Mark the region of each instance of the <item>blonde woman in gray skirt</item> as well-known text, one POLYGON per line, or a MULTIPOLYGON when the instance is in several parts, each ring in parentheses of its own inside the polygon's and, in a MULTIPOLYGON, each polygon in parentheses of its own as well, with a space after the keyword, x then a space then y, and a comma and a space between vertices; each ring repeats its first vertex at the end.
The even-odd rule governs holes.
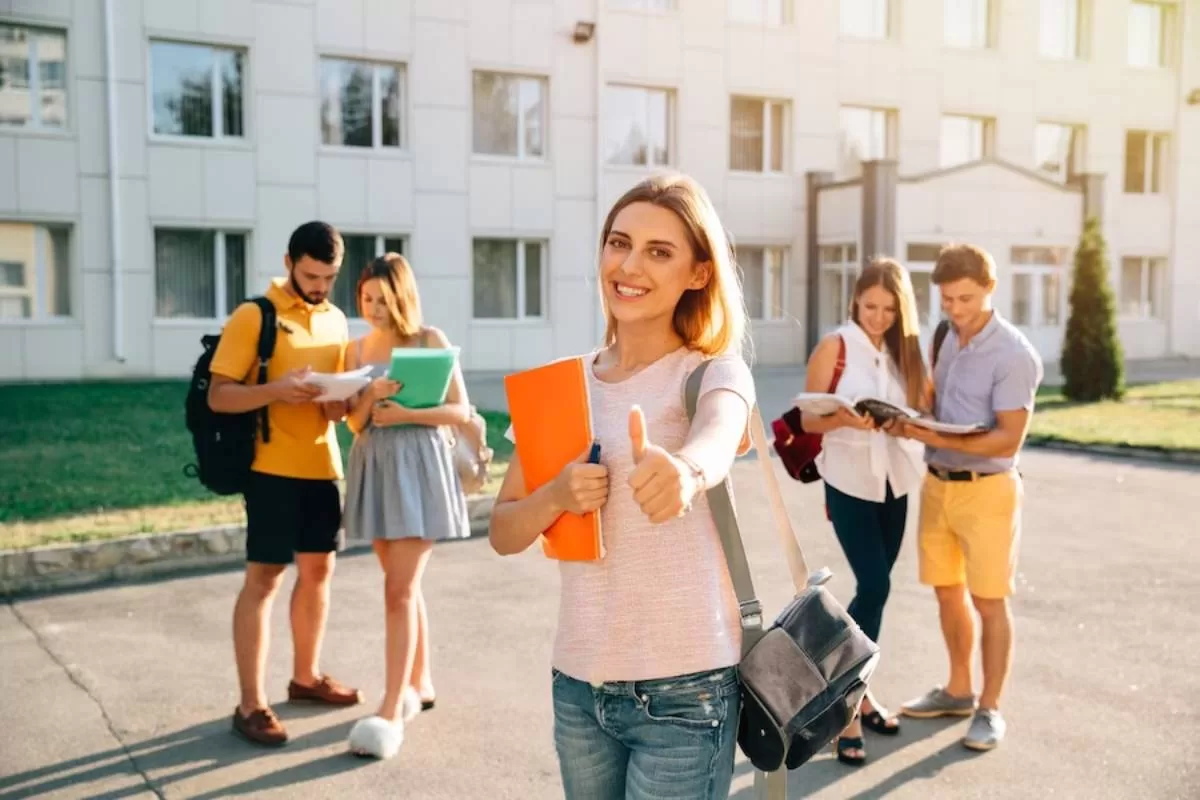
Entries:
POLYGON ((370 332, 347 346, 346 369, 372 365, 374 379, 356 399, 346 422, 355 434, 347 475, 344 523, 348 536, 370 538, 385 574, 386 642, 386 690, 377 714, 358 722, 350 733, 350 749, 359 755, 389 758, 395 755, 403 740, 404 724, 434 704, 426 609, 420 583, 434 541, 470 536, 466 501, 447 441, 440 427, 468 422, 470 409, 461 373, 456 370, 444 405, 411 410, 388 399, 398 391, 401 385, 385 377, 394 347, 446 347, 450 345, 441 330, 424 326, 414 274, 405 257, 391 252, 369 263, 358 282, 357 295, 361 316, 371 324, 370 332))

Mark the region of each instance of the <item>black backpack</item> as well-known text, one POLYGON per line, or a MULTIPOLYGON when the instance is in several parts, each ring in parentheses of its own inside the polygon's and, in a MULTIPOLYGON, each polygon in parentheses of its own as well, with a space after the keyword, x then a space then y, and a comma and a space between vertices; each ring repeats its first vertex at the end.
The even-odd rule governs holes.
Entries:
MULTIPOLYGON (((243 413, 230 414, 213 411, 208 404, 208 393, 211 380, 211 364, 221 335, 204 335, 201 340, 203 352, 195 364, 185 404, 186 424, 192 436, 196 461, 184 467, 185 476, 197 478, 209 490, 220 495, 244 493, 255 455, 257 433, 260 423, 264 442, 270 441, 267 407, 243 413)), ((272 302, 263 296, 249 300, 259 307, 262 315, 262 324, 257 348, 258 362, 257 384, 267 384, 267 364, 273 353, 276 339, 276 311, 272 302)))

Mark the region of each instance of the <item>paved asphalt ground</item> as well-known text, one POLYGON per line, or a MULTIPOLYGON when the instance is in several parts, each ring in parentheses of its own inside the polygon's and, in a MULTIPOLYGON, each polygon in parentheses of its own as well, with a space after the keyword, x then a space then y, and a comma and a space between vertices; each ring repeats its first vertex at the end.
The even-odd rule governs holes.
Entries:
MULTIPOLYGON (((438 707, 412 724, 400 756, 386 763, 358 760, 345 752, 348 727, 372 705, 337 712, 277 705, 294 738, 282 751, 259 750, 231 736, 228 720, 236 699, 228 620, 240 575, 232 571, 27 600, 0 607, 0 797, 127 798, 224 796, 466 799, 562 797, 551 739, 548 661, 557 600, 556 569, 534 552, 506 560, 494 556, 483 538, 436 547, 426 586, 432 622, 438 707)), ((1016 609, 1019 652, 1006 706, 1011 738, 993 754, 972 755, 958 744, 967 722, 907 721, 897 739, 869 738, 870 763, 854 772, 824 754, 790 775, 791 796, 831 798, 1200 798, 1200 543, 1200 471, 1036 451, 1026 454, 1027 512, 1016 609)), ((915 582, 914 541, 910 534, 894 576, 876 688, 883 701, 898 704, 944 678, 944 655, 930 593, 915 582)), ((376 702, 382 687, 382 578, 373 557, 361 553, 340 560, 323 668, 359 686, 376 702)), ((754 463, 739 463, 735 475, 757 584, 769 610, 779 610, 790 592, 754 463)), ((817 487, 787 484, 790 512, 812 561, 835 569, 834 593, 847 602, 853 585, 823 514, 817 487)), ((290 663, 285 601, 276 605, 268 685, 273 699, 282 701, 290 663)), ((750 800, 751 773, 740 758, 733 796, 750 800)))

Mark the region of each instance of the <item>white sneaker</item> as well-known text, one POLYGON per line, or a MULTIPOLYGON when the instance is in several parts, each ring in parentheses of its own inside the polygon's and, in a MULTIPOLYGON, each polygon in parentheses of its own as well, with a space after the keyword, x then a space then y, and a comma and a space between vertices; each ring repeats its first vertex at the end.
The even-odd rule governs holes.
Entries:
POLYGON ((364 757, 372 757, 385 760, 393 757, 398 753, 404 738, 404 720, 389 721, 375 715, 358 721, 353 727, 349 736, 349 748, 352 753, 364 757))
POLYGON ((962 743, 968 748, 977 751, 986 751, 991 750, 998 746, 1005 736, 1007 724, 998 710, 978 709, 962 743))

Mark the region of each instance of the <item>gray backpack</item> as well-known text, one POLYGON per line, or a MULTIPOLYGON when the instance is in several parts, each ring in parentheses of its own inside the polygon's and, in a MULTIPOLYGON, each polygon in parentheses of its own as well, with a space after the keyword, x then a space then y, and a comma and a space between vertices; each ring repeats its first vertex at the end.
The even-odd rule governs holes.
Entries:
MULTIPOLYGON (((750 421, 751 433, 768 495, 796 589, 796 596, 764 632, 761 606, 755 595, 728 479, 707 494, 740 608, 743 638, 740 674, 742 705, 738 734, 738 744, 753 766, 765 772, 797 768, 830 743, 854 717, 879 659, 879 649, 824 587, 831 575, 827 568, 810 575, 787 515, 771 463, 759 409, 753 408, 750 421)), ((707 360, 694 370, 686 382, 685 399, 689 420, 693 419, 707 360)))

